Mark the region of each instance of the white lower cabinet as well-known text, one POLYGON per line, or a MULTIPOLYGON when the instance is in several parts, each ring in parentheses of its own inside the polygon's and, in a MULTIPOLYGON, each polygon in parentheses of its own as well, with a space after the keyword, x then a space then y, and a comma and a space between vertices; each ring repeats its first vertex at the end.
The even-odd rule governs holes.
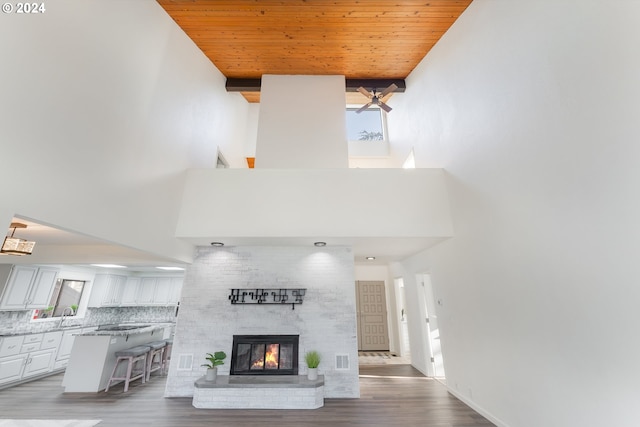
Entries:
POLYGON ((82 333, 82 329, 78 328, 78 329, 65 330, 62 336, 56 357, 56 359, 53 366, 53 370, 63 369, 68 363, 73 345, 76 335, 82 333))
POLYGON ((44 333, 12 336, 4 337, 0 338, 0 384, 20 381, 35 376, 50 373, 55 367, 54 361, 62 340, 63 334, 62 330, 44 333))
POLYGON ((23 370, 27 356, 28 355, 20 354, 19 355, 4 357, 0 358, 0 384, 21 380, 22 376, 23 370))
POLYGON ((7 356, 11 356, 19 354, 22 346, 24 342, 24 336, 17 335, 19 336, 10 336, 2 338, 0 344, 0 358, 3 358, 7 356))
POLYGON ((50 349, 35 351, 28 354, 22 378, 27 378, 31 376, 48 373, 52 368, 54 358, 56 350, 54 347, 54 349, 50 349))

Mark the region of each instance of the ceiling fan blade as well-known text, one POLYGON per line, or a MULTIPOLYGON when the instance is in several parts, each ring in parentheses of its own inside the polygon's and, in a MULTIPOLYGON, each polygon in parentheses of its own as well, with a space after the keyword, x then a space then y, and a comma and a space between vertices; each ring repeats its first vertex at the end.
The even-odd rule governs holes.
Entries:
POLYGON ((359 87, 358 90, 361 94, 369 98, 371 98, 373 95, 365 89, 363 87, 359 87))
POLYGON ((383 97, 392 92, 396 90, 399 87, 395 84, 391 84, 391 85, 382 91, 379 95, 379 97, 383 97))
POLYGON ((365 110, 370 106, 372 105, 372 102, 370 102, 366 104, 356 111, 356 113, 360 113, 365 110))
POLYGON ((379 101, 378 104, 379 107, 388 113, 389 112, 393 109, 392 108, 388 106, 388 105, 381 101, 379 101))

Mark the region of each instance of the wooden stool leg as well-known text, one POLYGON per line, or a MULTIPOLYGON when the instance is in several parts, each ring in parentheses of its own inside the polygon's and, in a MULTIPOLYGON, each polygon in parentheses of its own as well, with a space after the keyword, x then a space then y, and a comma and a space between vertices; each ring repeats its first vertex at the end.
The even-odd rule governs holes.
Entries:
POLYGON ((112 371, 112 373, 105 389, 105 392, 107 392, 115 376, 116 371, 121 360, 122 360, 121 358, 117 358, 115 365, 112 371))
POLYGON ((134 362, 133 357, 129 357, 128 359, 129 363, 128 363, 126 376, 124 388, 124 392, 127 392, 129 387, 130 380, 134 362))

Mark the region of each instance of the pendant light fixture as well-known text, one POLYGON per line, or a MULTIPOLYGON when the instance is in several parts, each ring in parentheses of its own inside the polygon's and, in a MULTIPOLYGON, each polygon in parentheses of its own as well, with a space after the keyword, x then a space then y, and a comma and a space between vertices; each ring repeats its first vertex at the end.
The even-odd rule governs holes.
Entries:
POLYGON ((6 236, 4 240, 3 244, 0 250, 0 253, 4 254, 21 256, 24 255, 31 255, 34 248, 36 242, 22 239, 14 237, 14 234, 17 228, 27 228, 27 224, 17 223, 11 223, 10 229, 13 229, 10 236, 6 236))

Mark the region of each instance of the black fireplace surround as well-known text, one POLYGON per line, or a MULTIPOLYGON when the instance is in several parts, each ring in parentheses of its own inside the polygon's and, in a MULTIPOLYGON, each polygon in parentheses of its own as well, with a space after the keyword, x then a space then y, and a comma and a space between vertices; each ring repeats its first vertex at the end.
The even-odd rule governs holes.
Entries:
POLYGON ((298 353, 299 335, 234 335, 233 342, 230 375, 298 375, 298 353))

